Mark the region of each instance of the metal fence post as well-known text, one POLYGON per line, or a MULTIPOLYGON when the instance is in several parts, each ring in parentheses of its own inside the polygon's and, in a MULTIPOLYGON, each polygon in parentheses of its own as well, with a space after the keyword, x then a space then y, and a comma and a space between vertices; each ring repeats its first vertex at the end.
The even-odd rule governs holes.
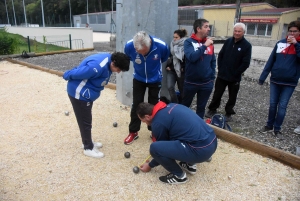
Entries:
POLYGON ((72 45, 71 34, 69 34, 70 49, 72 50, 72 45))
POLYGON ((30 41, 29 36, 27 36, 28 46, 28 51, 31 52, 30 45, 30 41))

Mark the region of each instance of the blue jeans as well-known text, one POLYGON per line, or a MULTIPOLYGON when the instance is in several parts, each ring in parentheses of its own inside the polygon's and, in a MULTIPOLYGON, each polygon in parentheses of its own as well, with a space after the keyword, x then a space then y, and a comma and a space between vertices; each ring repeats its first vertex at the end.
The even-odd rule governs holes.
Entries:
POLYGON ((289 103, 290 98, 294 92, 295 86, 280 85, 271 82, 270 87, 270 102, 268 118, 267 125, 270 128, 274 128, 274 131, 279 131, 281 130, 281 126, 284 120, 288 103, 289 103))
POLYGON ((197 106, 196 113, 199 117, 203 119, 204 118, 205 108, 211 93, 212 93, 213 88, 214 84, 214 81, 213 80, 209 82, 201 85, 198 85, 190 84, 186 82, 184 84, 183 95, 183 99, 182 104, 188 107, 190 107, 191 104, 196 93, 197 95, 197 106))
POLYGON ((171 102, 176 103, 181 103, 182 97, 179 101, 175 90, 175 85, 177 82, 177 86, 179 90, 181 98, 183 94, 183 89, 184 73, 181 74, 181 77, 178 77, 176 73, 177 72, 175 72, 171 70, 166 70, 167 72, 167 86, 171 100, 171 102))

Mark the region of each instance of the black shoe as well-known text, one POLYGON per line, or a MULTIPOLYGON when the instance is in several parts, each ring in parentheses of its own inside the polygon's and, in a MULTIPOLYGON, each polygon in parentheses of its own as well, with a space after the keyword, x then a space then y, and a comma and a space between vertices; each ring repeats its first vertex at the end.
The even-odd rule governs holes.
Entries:
POLYGON ((191 174, 196 174, 197 169, 196 164, 194 165, 189 165, 188 163, 184 162, 179 162, 179 166, 180 165, 182 169, 191 174))
POLYGON ((207 160, 205 161, 207 162, 211 162, 212 161, 212 157, 211 157, 207 160))
POLYGON ((226 122, 232 122, 233 120, 232 116, 230 114, 226 114, 225 117, 226 122))
POLYGON ((210 118, 215 114, 218 112, 215 110, 209 110, 205 113, 205 117, 210 118))
POLYGON ((264 134, 273 130, 273 129, 267 126, 264 126, 259 132, 264 134))
POLYGON ((186 176, 186 173, 183 174, 185 175, 181 178, 180 178, 175 175, 171 173, 170 173, 165 176, 163 176, 159 177, 159 180, 165 183, 172 184, 179 184, 186 183, 188 180, 186 176))
POLYGON ((282 132, 280 131, 274 131, 274 135, 281 140, 285 139, 282 132))

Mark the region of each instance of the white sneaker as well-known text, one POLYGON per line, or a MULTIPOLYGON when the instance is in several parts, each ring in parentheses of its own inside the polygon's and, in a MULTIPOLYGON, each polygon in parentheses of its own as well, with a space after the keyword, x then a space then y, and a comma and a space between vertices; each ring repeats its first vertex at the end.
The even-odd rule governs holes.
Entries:
POLYGON ((104 157, 104 154, 101 152, 95 147, 94 146, 93 150, 87 149, 88 150, 84 150, 84 154, 87 156, 93 157, 96 158, 100 158, 104 157))
MULTIPOLYGON (((98 148, 102 148, 103 146, 104 145, 100 142, 92 142, 94 143, 94 147, 98 148)), ((84 146, 82 143, 82 148, 83 150, 84 146)))
POLYGON ((300 134, 300 126, 298 126, 298 127, 294 129, 294 133, 299 134, 300 134))

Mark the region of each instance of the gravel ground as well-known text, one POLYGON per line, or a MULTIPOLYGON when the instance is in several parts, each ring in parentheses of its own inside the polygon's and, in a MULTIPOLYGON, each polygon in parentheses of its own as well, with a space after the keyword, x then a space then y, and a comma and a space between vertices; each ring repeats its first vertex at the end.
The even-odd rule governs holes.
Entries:
MULTIPOLYGON (((263 134, 259 133, 259 130, 265 125, 267 118, 269 103, 269 87, 268 82, 262 86, 257 84, 258 77, 262 69, 258 69, 256 73, 250 75, 246 73, 242 81, 235 109, 237 114, 233 116, 233 122, 230 122, 233 132, 273 147, 295 154, 296 152, 296 147, 300 147, 300 135, 295 134, 293 131, 300 123, 299 121, 300 117, 300 110, 299 106, 300 100, 300 92, 296 89, 290 100, 284 122, 282 127, 282 131, 284 134, 284 139, 279 139, 271 133, 263 134)), ((55 70, 64 71, 69 69, 79 64, 82 59, 97 52, 110 52, 114 51, 114 47, 110 47, 110 42, 94 43, 95 50, 93 51, 60 54, 36 57, 26 59, 18 58, 16 59, 55 70)), ((225 92, 222 101, 219 112, 224 113, 224 109, 228 96, 227 92, 225 92)), ((115 76, 113 75, 110 81, 115 83, 115 76)), ((195 100, 190 108, 195 109, 195 100)))

